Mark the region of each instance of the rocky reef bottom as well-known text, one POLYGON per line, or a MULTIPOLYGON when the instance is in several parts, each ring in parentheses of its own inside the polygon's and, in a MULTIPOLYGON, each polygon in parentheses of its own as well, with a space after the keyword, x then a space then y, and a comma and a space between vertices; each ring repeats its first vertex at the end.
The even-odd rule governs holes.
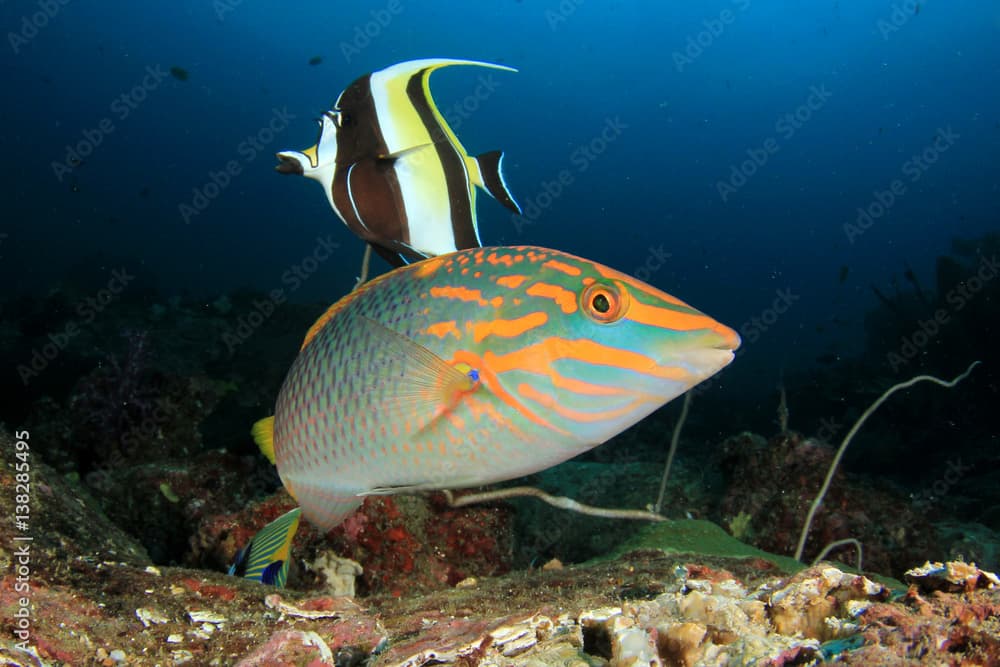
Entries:
POLYGON ((544 567, 475 580, 468 579, 451 588, 417 596, 354 599, 281 590, 208 571, 73 558, 59 574, 37 573, 27 594, 19 590, 16 565, 0 582, 0 610, 4 623, 0 665, 113 665, 374 666, 421 667, 430 665, 568 667, 680 665, 810 665, 833 661, 850 665, 1000 665, 1000 588, 996 577, 964 563, 928 564, 910 571, 907 583, 873 580, 824 563, 791 573, 787 561, 754 555, 718 556, 651 548, 647 545, 673 534, 713 533, 705 521, 669 523, 644 532, 646 541, 623 545, 619 556, 570 567, 552 561, 544 567))
MULTIPOLYGON (((28 438, 0 433, 0 448, 12 454, 0 473, 0 575, 0 666, 123 665, 209 665, 341 667, 474 667, 758 665, 776 667, 830 663, 857 665, 1000 665, 1000 578, 958 560, 910 568, 901 581, 847 572, 845 567, 822 562, 810 567, 744 544, 710 521, 687 519, 651 524, 618 537, 599 552, 608 554, 573 566, 542 557, 509 571, 508 507, 440 508, 426 498, 378 502, 358 512, 344 530, 324 537, 302 528, 300 554, 317 551, 312 543, 332 541, 348 571, 333 573, 350 584, 331 588, 330 572, 300 571, 296 590, 268 587, 218 571, 252 532, 249 523, 286 510, 287 496, 278 494, 237 514, 205 516, 192 541, 207 569, 155 565, 141 542, 106 517, 98 503, 73 476, 59 474, 32 454, 28 438), (365 595, 349 597, 356 579, 365 595)), ((205 509, 178 474, 151 487, 172 506, 205 509)), ((539 546, 567 532, 566 515, 532 517, 549 529, 537 538, 539 546)), ((157 515, 150 510, 146 524, 155 533, 157 515)))

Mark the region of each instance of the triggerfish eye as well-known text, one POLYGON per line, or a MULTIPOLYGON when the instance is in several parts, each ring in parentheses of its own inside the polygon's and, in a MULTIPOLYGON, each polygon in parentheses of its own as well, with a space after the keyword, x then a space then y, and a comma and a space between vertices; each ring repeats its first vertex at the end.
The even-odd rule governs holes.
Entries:
POLYGON ((581 295, 581 305, 584 312, 595 321, 603 323, 609 323, 617 321, 624 315, 628 305, 628 294, 613 283, 596 283, 588 286, 581 295))

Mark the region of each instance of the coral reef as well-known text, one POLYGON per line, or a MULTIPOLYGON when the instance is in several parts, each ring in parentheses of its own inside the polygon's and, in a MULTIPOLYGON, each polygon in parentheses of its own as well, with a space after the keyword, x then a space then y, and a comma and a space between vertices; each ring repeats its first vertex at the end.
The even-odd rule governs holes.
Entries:
MULTIPOLYGON (((511 568, 512 548, 511 511, 503 505, 470 507, 455 509, 448 506, 441 493, 425 497, 404 497, 374 496, 367 498, 361 507, 327 535, 323 535, 306 522, 302 523, 294 543, 290 586, 300 590, 322 591, 341 588, 342 584, 328 580, 331 565, 344 560, 363 564, 356 583, 358 595, 400 597, 449 587, 470 579, 503 574, 511 568)), ((280 493, 233 513, 205 517, 191 541, 192 549, 187 562, 222 569, 260 528, 296 505, 286 492, 280 493)))
MULTIPOLYGON (((727 488, 715 514, 723 526, 743 514, 744 530, 755 546, 774 553, 791 553, 802 528, 810 503, 821 485, 834 455, 834 448, 794 433, 778 435, 768 440, 746 433, 727 439, 718 451, 718 462, 727 479, 727 488)), ((827 543, 854 537, 864 545, 864 570, 899 576, 916 561, 947 556, 947 548, 939 542, 933 528, 906 497, 889 486, 877 487, 866 481, 850 478, 838 469, 826 499, 816 515, 805 554, 807 559, 814 558, 827 543)), ((849 562, 850 550, 836 555, 849 562)))
MULTIPOLYGON (((995 664, 1000 658, 997 636, 1000 600, 995 577, 965 564, 928 565, 931 576, 940 570, 961 584, 951 589, 918 577, 910 589, 890 587, 827 565, 808 568, 790 576, 779 566, 753 556, 712 556, 689 551, 632 550, 598 563, 515 572, 429 592, 414 592, 397 598, 392 589, 360 600, 272 588, 219 573, 147 565, 139 552, 120 561, 81 529, 59 526, 67 542, 61 555, 34 560, 31 574, 29 639, 20 644, 12 638, 22 594, 15 589, 16 577, 9 569, 0 581, 0 609, 5 625, 0 654, 12 665, 162 665, 203 664, 421 667, 430 665, 540 667, 550 665, 624 665, 809 664, 832 659, 857 665, 931 663, 995 664), (84 552, 102 549, 96 558, 84 552)), ((696 548, 703 536, 722 544, 711 532, 687 529, 680 520, 674 534, 690 536, 696 548)), ((35 519, 45 526, 61 508, 44 505, 35 519)), ((10 526, 0 527, 2 544, 11 544, 10 526)), ((8 492, 12 475, 6 472, 0 488, 8 492)), ((75 489, 59 489, 76 503, 75 489)), ((53 473, 39 468, 44 484, 53 473)), ((684 549, 684 539, 671 540, 684 549)))

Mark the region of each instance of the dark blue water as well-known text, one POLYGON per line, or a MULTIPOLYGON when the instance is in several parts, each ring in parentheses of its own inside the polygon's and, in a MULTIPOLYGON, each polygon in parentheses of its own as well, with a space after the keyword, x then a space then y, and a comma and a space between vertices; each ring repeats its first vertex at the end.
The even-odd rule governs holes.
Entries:
POLYGON ((825 349, 848 353, 861 345, 863 313, 877 303, 869 284, 886 289, 908 264, 925 284, 933 284, 933 263, 955 236, 974 237, 997 227, 1000 136, 1000 5, 970 0, 903 2, 554 2, 263 2, 85 3, 6 2, 1 6, 6 100, 1 109, 5 203, 0 274, 5 293, 44 294, 66 281, 70 266, 113 268, 124 262, 147 273, 164 293, 191 291, 211 300, 236 286, 280 287, 282 273, 313 251, 318 237, 330 236, 342 248, 298 289, 292 298, 333 302, 351 286, 363 249, 331 211, 317 184, 273 172, 275 150, 303 148, 315 142, 315 119, 357 75, 423 56, 480 59, 518 67, 519 74, 455 67, 435 74, 431 82, 438 103, 471 153, 503 148, 509 187, 533 216, 519 221, 486 196, 479 199, 479 216, 484 242, 539 244, 578 253, 641 276, 746 333, 757 331, 731 373, 747 373, 773 388, 780 369, 809 361, 825 349), (750 324, 783 294, 789 310, 762 329, 750 324), (858 228, 859 208, 878 214, 858 228), (187 71, 186 81, 167 73, 172 66, 187 71), (88 153, 79 165, 70 153, 74 147, 88 153), (239 175, 218 177, 230 162, 239 175), (198 193, 214 195, 197 207, 198 193))

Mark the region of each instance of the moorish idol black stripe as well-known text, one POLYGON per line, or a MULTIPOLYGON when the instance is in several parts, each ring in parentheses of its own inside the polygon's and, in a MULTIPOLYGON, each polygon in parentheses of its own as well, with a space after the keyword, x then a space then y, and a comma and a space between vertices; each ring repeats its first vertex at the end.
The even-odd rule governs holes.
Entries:
POLYGON ((448 59, 427 59, 404 62, 358 78, 343 91, 331 110, 322 114, 318 144, 302 151, 279 151, 277 172, 304 175, 321 183, 335 212, 355 234, 372 245, 381 256, 395 266, 461 249, 481 246, 476 215, 476 187, 482 188, 514 213, 522 212, 503 181, 502 170, 503 152, 494 151, 470 157, 435 104, 429 88, 429 76, 437 69, 453 65, 472 65, 516 72, 510 67, 484 62, 448 59))

